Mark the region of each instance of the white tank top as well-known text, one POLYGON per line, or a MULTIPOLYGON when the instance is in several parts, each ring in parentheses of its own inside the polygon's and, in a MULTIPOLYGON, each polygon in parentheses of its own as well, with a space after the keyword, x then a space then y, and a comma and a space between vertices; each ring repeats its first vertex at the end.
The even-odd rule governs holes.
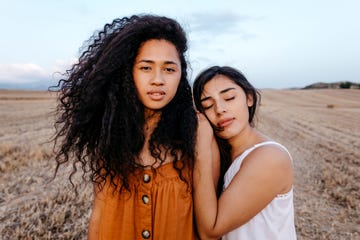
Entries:
MULTIPOLYGON (((233 230, 222 237, 222 240, 296 240, 296 234, 294 220, 293 193, 293 188, 288 193, 277 195, 264 209, 243 225, 233 230)), ((264 145, 273 144, 279 146, 288 152, 291 159, 291 156, 287 149, 282 145, 273 141, 267 141, 254 145, 245 151, 232 162, 224 177, 224 184, 223 189, 225 190, 229 185, 236 174, 239 170, 243 161, 247 155, 255 149, 264 145)))

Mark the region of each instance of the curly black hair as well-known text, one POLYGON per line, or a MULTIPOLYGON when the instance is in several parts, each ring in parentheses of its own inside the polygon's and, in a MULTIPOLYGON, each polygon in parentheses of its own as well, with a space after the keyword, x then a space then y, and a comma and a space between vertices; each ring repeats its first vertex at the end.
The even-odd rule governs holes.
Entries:
POLYGON ((187 63, 184 55, 187 50, 187 42, 186 35, 179 23, 172 19, 166 17, 151 15, 132 15, 134 16, 115 19, 111 24, 106 24, 102 30, 94 34, 83 46, 83 51, 77 63, 67 70, 63 79, 59 80, 58 85, 54 87, 59 93, 55 126, 54 144, 57 164, 55 176, 61 164, 73 162, 73 170, 69 177, 72 184, 72 176, 78 171, 76 166, 80 163, 84 175, 89 174, 91 181, 102 188, 106 181, 110 181, 111 185, 120 191, 124 187, 129 190, 128 176, 140 167, 135 160, 144 145, 145 139, 143 127, 145 123, 144 107, 138 98, 132 75, 133 66, 141 44, 152 39, 163 39, 173 43, 178 52, 181 63, 181 78, 176 94, 169 104, 162 109, 161 117, 149 141, 149 149, 152 156, 162 162, 160 151, 165 150, 173 159, 173 166, 178 172, 181 179, 189 184, 182 174, 182 169, 193 166, 195 138, 197 124, 195 111, 193 105, 191 90, 187 77, 187 63))

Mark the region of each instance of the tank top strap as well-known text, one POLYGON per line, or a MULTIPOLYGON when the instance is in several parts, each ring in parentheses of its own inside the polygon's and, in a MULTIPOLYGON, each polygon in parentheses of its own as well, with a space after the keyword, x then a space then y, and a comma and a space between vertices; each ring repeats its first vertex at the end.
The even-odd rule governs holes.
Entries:
POLYGON ((238 162, 242 162, 237 164, 241 165, 241 164, 245 157, 251 153, 254 150, 260 147, 267 145, 276 145, 283 149, 284 150, 288 153, 291 159, 292 160, 290 152, 288 151, 286 147, 279 143, 274 141, 266 141, 259 143, 252 146, 245 150, 240 156, 236 157, 236 158, 233 162, 233 163, 238 162))
POLYGON ((264 141, 266 142, 262 142, 258 144, 256 144, 251 148, 253 148, 252 150, 256 149, 257 148, 265 145, 269 145, 271 144, 276 145, 283 149, 283 150, 287 152, 291 160, 292 161, 293 161, 292 157, 290 153, 286 147, 279 143, 274 141, 264 141))
POLYGON ((244 159, 254 150, 260 147, 268 145, 274 145, 278 146, 287 152, 290 158, 291 162, 293 161, 290 153, 287 149, 286 147, 279 143, 274 141, 266 141, 254 145, 247 149, 240 155, 234 159, 234 160, 226 172, 224 176, 224 187, 225 189, 239 170, 241 166, 244 159))

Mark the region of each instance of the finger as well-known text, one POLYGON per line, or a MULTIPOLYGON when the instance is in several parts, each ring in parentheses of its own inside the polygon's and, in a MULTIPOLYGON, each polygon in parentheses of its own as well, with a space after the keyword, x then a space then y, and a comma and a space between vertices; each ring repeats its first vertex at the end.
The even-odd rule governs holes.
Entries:
POLYGON ((207 120, 207 119, 204 114, 200 113, 197 114, 198 119, 204 121, 202 120, 207 120))

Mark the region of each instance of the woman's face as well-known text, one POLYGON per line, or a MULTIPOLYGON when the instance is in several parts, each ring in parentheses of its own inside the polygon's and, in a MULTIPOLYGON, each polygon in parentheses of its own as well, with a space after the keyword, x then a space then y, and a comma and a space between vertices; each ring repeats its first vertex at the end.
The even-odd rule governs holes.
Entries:
POLYGON ((174 97, 177 91, 181 76, 181 64, 179 56, 175 46, 171 42, 164 40, 149 40, 143 43, 140 48, 133 67, 133 77, 138 96, 140 100, 147 110, 159 110, 166 106, 174 97))
POLYGON ((229 139, 239 134, 245 128, 250 126, 248 121, 249 117, 249 112, 248 107, 253 105, 252 97, 246 95, 242 88, 226 76, 222 75, 217 75, 204 85, 204 89, 201 96, 201 104, 208 119, 216 128, 216 133, 220 138, 229 139))

